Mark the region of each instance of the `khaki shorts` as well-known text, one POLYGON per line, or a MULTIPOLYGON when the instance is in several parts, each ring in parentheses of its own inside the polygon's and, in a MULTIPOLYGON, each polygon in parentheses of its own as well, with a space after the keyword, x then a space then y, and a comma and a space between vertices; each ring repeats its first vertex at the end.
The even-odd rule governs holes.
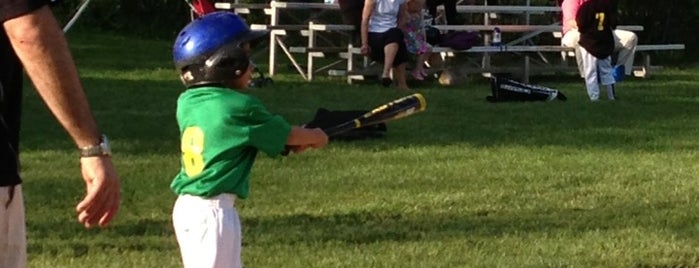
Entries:
POLYGON ((26 242, 26 234, 25 219, 22 190, 21 185, 15 186, 6 186, 0 187, 0 267, 7 268, 22 268, 27 266, 26 242))

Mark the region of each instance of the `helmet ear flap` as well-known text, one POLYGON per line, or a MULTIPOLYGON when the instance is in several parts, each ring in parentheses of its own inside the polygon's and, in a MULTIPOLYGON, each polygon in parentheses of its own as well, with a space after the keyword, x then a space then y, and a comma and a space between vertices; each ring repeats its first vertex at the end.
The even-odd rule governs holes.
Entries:
POLYGON ((224 47, 216 52, 205 61, 205 67, 210 75, 209 78, 214 80, 219 79, 223 79, 227 80, 233 78, 238 78, 244 74, 249 66, 250 60, 245 50, 239 47, 239 44, 234 43, 233 45, 224 47))
POLYGON ((181 80, 188 87, 193 86, 211 84, 222 84, 228 81, 234 80, 240 77, 247 72, 250 64, 250 60, 245 50, 237 46, 225 46, 220 49, 205 59, 202 64, 195 64, 189 65, 181 69, 181 80))

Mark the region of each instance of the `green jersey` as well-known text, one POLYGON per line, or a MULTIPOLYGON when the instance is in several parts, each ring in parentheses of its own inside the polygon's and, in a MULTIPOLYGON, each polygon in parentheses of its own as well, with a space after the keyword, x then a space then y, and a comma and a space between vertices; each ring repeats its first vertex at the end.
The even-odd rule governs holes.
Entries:
POLYGON ((210 197, 225 193, 235 194, 240 198, 246 198, 249 193, 249 175, 257 153, 260 150, 271 156, 278 155, 284 148, 292 127, 280 116, 271 114, 257 98, 228 88, 216 87, 201 87, 187 90, 179 96, 176 116, 180 131, 182 159, 182 168, 171 184, 171 188, 177 195, 186 194, 204 197, 210 197))

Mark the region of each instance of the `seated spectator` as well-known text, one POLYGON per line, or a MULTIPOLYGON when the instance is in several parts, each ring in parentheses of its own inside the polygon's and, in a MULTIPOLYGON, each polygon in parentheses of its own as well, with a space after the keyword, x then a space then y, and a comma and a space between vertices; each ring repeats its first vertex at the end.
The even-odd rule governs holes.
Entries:
POLYGON ((393 82, 390 76, 392 70, 398 88, 407 90, 406 75, 405 69, 408 58, 408 54, 404 40, 404 36, 399 27, 399 20, 402 24, 406 13, 405 4, 405 0, 365 0, 361 26, 361 53, 368 56, 373 60, 384 64, 380 82, 386 87, 390 86, 393 82))
POLYGON ((457 0, 426 0, 426 6, 429 12, 429 13, 433 20, 430 24, 437 24, 435 20, 438 17, 437 8, 440 5, 444 5, 444 9, 446 18, 447 25, 457 25, 461 23, 458 18, 458 14, 456 8, 457 0))
POLYGON ((425 0, 406 0, 407 8, 406 22, 403 28, 407 50, 412 54, 416 55, 416 61, 413 67, 412 76, 415 80, 424 80, 427 75, 428 75, 424 69, 424 63, 430 58, 432 47, 427 41, 425 29, 426 26, 424 21, 423 12, 425 4, 425 0))
POLYGON ((587 0, 580 8, 576 17, 576 21, 580 35, 579 47, 582 58, 585 82, 588 95, 592 102, 600 100, 600 84, 604 85, 607 90, 607 96, 609 100, 615 100, 615 80, 612 74, 611 55, 614 50, 614 40, 612 29, 616 27, 616 11, 617 1, 613 0, 587 0))
MULTIPOLYGON (((563 47, 568 47, 575 48, 576 60, 581 77, 584 77, 584 71, 581 54, 579 48, 580 34, 576 20, 576 17, 581 5, 588 0, 563 0, 561 5, 562 11, 562 26, 563 37, 561 41, 563 47)), ((614 69, 614 72, 618 72, 617 68, 623 68, 624 75, 630 75, 632 71, 637 41, 637 36, 633 32, 616 29, 613 31, 615 50, 618 54, 614 69)))

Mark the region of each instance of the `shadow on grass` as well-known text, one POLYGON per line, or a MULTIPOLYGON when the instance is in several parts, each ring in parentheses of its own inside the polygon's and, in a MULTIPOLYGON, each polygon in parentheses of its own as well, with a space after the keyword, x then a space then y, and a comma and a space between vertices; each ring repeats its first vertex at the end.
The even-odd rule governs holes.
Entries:
POLYGON ((363 211, 343 214, 321 215, 300 214, 269 217, 242 218, 249 244, 279 243, 290 244, 303 243, 312 244, 320 242, 336 242, 356 244, 367 244, 385 241, 443 241, 447 239, 465 240, 471 243, 484 243, 502 236, 525 237, 538 234, 545 235, 559 233, 565 240, 567 235, 578 236, 587 232, 614 235, 622 235, 624 230, 640 229, 654 232, 658 230, 670 231, 669 238, 675 231, 683 237, 688 237, 686 232, 699 217, 692 215, 666 217, 671 208, 661 209, 652 204, 640 205, 630 203, 592 209, 577 208, 516 211, 479 211, 455 214, 443 213, 405 214, 390 212, 363 211), (648 215, 648 211, 654 211, 652 215, 648 215))
MULTIPOLYGON (((699 220, 699 216, 685 211, 689 208, 669 202, 641 203, 631 201, 610 203, 604 206, 595 208, 562 208, 554 207, 520 210, 509 210, 486 209, 471 211, 436 211, 432 209, 406 213, 382 210, 362 210, 345 213, 323 214, 298 214, 267 216, 245 216, 244 210, 242 218, 245 245, 260 246, 286 245, 351 244, 362 245, 385 242, 411 242, 440 243, 446 241, 462 241, 466 246, 478 247, 504 237, 531 239, 538 237, 556 237, 564 241, 549 243, 558 244, 588 236, 592 239, 596 236, 623 237, 629 232, 666 237, 670 240, 687 239, 688 244, 695 244, 694 239, 699 233, 694 226, 699 220)), ((30 237, 29 252, 33 255, 40 255, 84 257, 95 251, 114 251, 118 252, 141 251, 176 251, 177 247, 171 222, 168 216, 149 219, 129 218, 121 219, 106 230, 83 230, 70 215, 70 220, 53 217, 32 217, 27 223, 30 237)))
POLYGON ((176 250, 177 247, 171 222, 167 220, 155 220, 141 219, 119 224, 115 224, 104 230, 95 229, 85 230, 75 222, 73 228, 55 228, 61 225, 51 222, 28 222, 27 226, 30 231, 29 235, 28 252, 32 255, 67 255, 75 257, 87 256, 90 251, 116 251, 120 252, 133 251, 152 251, 159 252, 176 250), (172 241, 172 243, 163 242, 164 240, 172 241))
MULTIPOLYGON (((588 209, 584 208, 557 208, 513 211, 481 210, 469 212, 449 213, 411 213, 407 214, 387 211, 362 211, 324 215, 299 214, 275 216, 242 217, 247 243, 255 244, 274 243, 293 244, 300 243, 337 242, 359 244, 366 244, 384 241, 444 241, 444 239, 488 240, 507 235, 516 236, 528 236, 539 233, 544 234, 568 234, 577 236, 588 232, 613 234, 617 231, 637 229, 661 232, 669 231, 668 237, 676 233, 680 237, 694 237, 699 233, 691 227, 699 220, 699 216, 687 213, 675 213, 672 204, 659 204, 616 203, 605 207, 588 209)), ((101 240, 117 239, 125 239, 136 244, 124 246, 128 248, 149 247, 170 247, 166 245, 141 245, 135 242, 144 237, 174 237, 171 220, 167 219, 138 219, 121 221, 104 230, 84 230, 77 223, 71 228, 56 228, 57 224, 55 220, 36 220, 27 223, 33 237, 40 238, 48 236, 65 240, 72 240, 85 236, 99 236, 89 244, 108 243, 101 240)), ((115 244, 103 246, 106 248, 117 247, 123 240, 115 244)))

